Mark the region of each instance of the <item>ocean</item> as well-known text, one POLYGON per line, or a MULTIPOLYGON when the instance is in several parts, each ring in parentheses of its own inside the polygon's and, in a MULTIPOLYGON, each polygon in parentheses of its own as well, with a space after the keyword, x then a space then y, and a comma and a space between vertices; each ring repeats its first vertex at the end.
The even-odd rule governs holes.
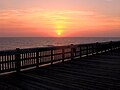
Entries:
POLYGON ((55 46, 60 46, 74 44, 79 44, 92 43, 99 42, 114 41, 119 41, 120 39, 120 37, 113 37, 115 38, 110 37, 112 38, 108 37, 110 38, 104 37, 1 37, 0 40, 0 50, 12 50, 18 48, 33 48, 40 47, 55 46))

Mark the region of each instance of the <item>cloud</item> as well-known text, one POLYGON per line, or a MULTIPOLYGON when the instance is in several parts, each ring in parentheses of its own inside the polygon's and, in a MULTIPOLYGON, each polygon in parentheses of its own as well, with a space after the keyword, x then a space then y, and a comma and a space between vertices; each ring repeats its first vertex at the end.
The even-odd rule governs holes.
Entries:
POLYGON ((98 27, 103 26, 116 27, 120 26, 120 17, 110 17, 103 15, 101 15, 97 13, 92 11, 88 11, 72 10, 66 10, 58 11, 45 9, 41 9, 35 8, 37 9, 26 9, 22 10, 18 9, 14 10, 1 10, 0 13, 0 28, 3 27, 15 28, 19 28, 23 27, 24 28, 31 28, 35 27, 38 28, 46 28, 44 27, 53 28, 59 27, 64 28, 86 28, 91 26, 92 27, 98 27))
POLYGON ((105 0, 109 2, 112 1, 114 0, 112 0, 105 0))

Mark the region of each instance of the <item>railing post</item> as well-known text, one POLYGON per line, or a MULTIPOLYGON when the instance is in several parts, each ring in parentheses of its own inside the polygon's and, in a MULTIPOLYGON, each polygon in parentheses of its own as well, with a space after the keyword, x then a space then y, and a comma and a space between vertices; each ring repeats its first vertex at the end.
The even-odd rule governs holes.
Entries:
POLYGON ((117 49, 119 49, 119 42, 117 42, 117 49))
POLYGON ((51 66, 53 63, 53 48, 51 51, 51 66))
POLYGON ((94 44, 92 44, 92 55, 94 55, 94 44))
POLYGON ((100 43, 96 42, 96 54, 98 54, 98 44, 100 43))
POLYGON ((82 51, 81 46, 79 46, 80 48, 80 59, 82 56, 82 51))
POLYGON ((75 59, 74 58, 74 51, 73 48, 74 50, 74 45, 72 43, 71 46, 71 60, 75 59))
POLYGON ((40 52, 36 51, 36 68, 39 68, 39 53, 40 52))
POLYGON ((114 42, 110 41, 110 46, 111 52, 113 49, 113 43, 114 42))
POLYGON ((118 43, 119 45, 118 45, 120 49, 120 40, 118 43))
MULTIPOLYGON (((110 44, 107 44, 103 47, 106 47, 104 48, 105 50, 103 51, 107 52, 107 48, 110 47, 108 45, 110 44)), ((112 45, 110 45, 110 46, 111 46, 112 45)))
POLYGON ((117 49, 119 49, 119 44, 120 44, 118 40, 117 45, 117 49))
POLYGON ((62 52, 62 62, 64 62, 65 56, 65 52, 63 47, 62 52))
POLYGON ((20 49, 18 48, 16 48, 16 52, 15 59, 16 71, 18 74, 20 71, 21 65, 20 62, 21 64, 20 55, 20 49))
POLYGON ((87 44, 86 49, 87 49, 86 53, 87 57, 89 52, 88 46, 87 44))

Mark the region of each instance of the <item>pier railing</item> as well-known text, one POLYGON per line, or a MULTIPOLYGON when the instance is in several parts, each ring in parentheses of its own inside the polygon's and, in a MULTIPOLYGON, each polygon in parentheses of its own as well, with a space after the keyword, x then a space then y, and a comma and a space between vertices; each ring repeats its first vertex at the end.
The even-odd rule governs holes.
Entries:
POLYGON ((52 64, 56 63, 57 62, 63 62, 67 60, 74 60, 76 58, 80 58, 86 56, 92 55, 94 54, 98 54, 103 52, 107 52, 112 50, 120 48, 120 41, 112 41, 110 42, 95 43, 87 44, 70 45, 64 46, 55 46, 51 47, 35 48, 21 49, 17 48, 16 50, 12 50, 0 51, 0 74, 8 72, 13 72, 11 71, 19 72, 25 69, 35 67, 37 68, 43 65, 52 64))

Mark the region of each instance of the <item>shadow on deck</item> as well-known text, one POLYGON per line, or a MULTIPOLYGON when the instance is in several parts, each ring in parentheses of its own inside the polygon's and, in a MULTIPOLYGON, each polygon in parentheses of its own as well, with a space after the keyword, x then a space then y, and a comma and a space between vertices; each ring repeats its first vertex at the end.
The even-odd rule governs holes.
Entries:
POLYGON ((51 65, 45 67, 41 67, 38 69, 34 69, 26 71, 24 71, 19 74, 15 73, 7 75, 1 76, 0 77, 0 90, 67 90, 65 89, 72 90, 95 90, 119 90, 120 88, 120 50, 117 50, 115 51, 92 56, 86 57, 79 59, 69 61, 62 63, 51 65))

